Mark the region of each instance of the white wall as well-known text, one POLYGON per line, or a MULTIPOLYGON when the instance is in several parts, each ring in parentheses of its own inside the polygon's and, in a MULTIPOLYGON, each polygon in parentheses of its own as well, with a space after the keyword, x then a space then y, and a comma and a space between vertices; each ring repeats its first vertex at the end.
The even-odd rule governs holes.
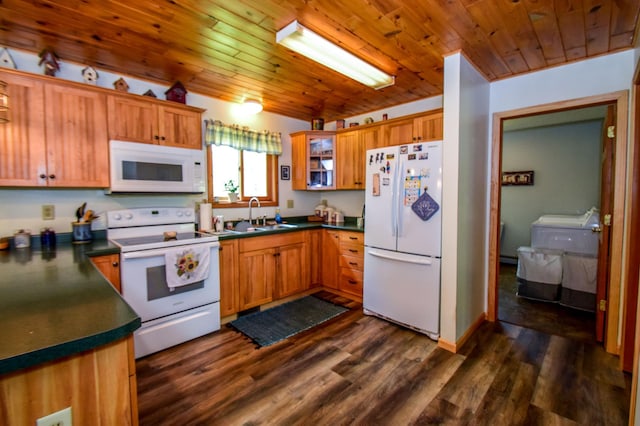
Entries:
MULTIPOLYGON (((70 232, 76 208, 83 202, 87 202, 88 207, 101 214, 105 211, 133 207, 166 206, 191 207, 204 196, 181 195, 163 196, 139 196, 107 195, 101 190, 71 189, 41 189, 21 188, 19 189, 0 189, 0 236, 12 235, 18 228, 30 229, 33 233, 38 232, 41 227, 51 227, 58 232, 70 232), (41 204, 54 204, 56 219, 52 221, 42 221, 41 216, 41 204)), ((283 136, 283 153, 279 160, 279 164, 291 164, 291 147, 289 133, 310 129, 310 124, 304 121, 265 112, 249 117, 240 116, 235 104, 193 93, 187 93, 187 104, 206 109, 202 119, 218 119, 225 123, 246 125, 257 130, 267 129, 281 132, 283 136)), ((319 200, 319 195, 302 191, 292 191, 290 181, 280 181, 279 189, 282 216, 305 215, 312 214, 319 200), (294 209, 286 209, 286 200, 294 200, 294 209)), ((99 70, 98 87, 113 88, 113 83, 122 76, 129 84, 129 93, 141 94, 151 89, 159 99, 164 99, 164 93, 169 87, 140 80, 124 75, 119 75, 99 70)), ((39 58, 35 55, 15 50, 9 50, 19 70, 39 74, 43 73, 38 64, 39 58)), ((57 78, 82 82, 81 71, 85 66, 62 62, 57 78)), ((213 214, 222 214, 231 219, 248 216, 247 209, 219 209, 213 214)), ((256 214, 274 216, 275 208, 261 208, 256 214)), ((93 223, 94 229, 102 229, 106 226, 102 219, 93 223)))
POLYGON ((486 291, 486 232, 488 188, 485 184, 489 173, 486 160, 489 151, 488 128, 489 84, 460 53, 445 57, 444 106, 443 187, 443 199, 442 206, 443 216, 441 300, 441 339, 454 344, 485 311, 486 291))
POLYGON ((504 132, 503 138, 502 159, 502 171, 534 170, 534 186, 503 186, 501 200, 501 219, 505 224, 500 252, 501 256, 517 257, 517 247, 530 245, 530 224, 543 214, 582 214, 593 206, 600 207, 600 168, 602 120, 596 120, 504 132))

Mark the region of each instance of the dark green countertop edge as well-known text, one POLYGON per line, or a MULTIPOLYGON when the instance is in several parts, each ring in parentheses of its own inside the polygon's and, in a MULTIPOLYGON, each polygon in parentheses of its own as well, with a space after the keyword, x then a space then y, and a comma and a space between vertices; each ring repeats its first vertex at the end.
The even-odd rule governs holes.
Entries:
POLYGON ((139 317, 114 329, 105 332, 69 342, 63 343, 13 357, 0 360, 0 375, 17 372, 31 367, 38 366, 48 362, 58 360, 68 356, 72 356, 116 341, 130 335, 141 326, 141 321, 139 317))
MULTIPOLYGON (((19 373, 26 369, 82 353, 114 342, 129 336, 136 330, 141 327, 141 318, 128 306, 131 313, 119 318, 117 323, 101 331, 71 340, 53 344, 4 358, 0 360, 0 375, 19 373)), ((112 254, 116 254, 120 252, 119 248, 110 243, 105 239, 96 239, 83 248, 87 263, 91 262, 89 257, 112 254)), ((113 297, 121 300, 110 299, 117 304, 127 304, 111 285, 95 268, 95 273, 91 279, 94 284, 108 286, 113 292, 113 297)), ((68 237, 63 234, 58 236, 57 250, 71 250, 73 247, 68 237)), ((34 249, 34 255, 38 255, 39 239, 31 242, 34 249)))

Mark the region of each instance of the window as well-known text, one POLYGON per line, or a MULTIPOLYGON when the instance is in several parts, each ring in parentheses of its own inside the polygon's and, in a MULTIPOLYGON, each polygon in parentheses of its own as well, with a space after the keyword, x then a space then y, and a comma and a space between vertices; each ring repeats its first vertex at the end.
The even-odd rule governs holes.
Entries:
POLYGON ((277 156, 269 154, 237 149, 227 146, 208 145, 207 152, 210 161, 208 162, 210 173, 209 198, 216 208, 235 207, 246 204, 251 197, 257 197, 263 206, 278 206, 278 195, 277 156), (237 201, 231 201, 224 185, 228 180, 233 180, 239 188, 237 201))

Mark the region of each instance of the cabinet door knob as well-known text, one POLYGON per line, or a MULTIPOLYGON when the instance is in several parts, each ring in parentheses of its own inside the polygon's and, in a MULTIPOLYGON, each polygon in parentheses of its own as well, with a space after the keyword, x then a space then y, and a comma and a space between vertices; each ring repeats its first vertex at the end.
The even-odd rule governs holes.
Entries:
POLYGON ((53 174, 50 174, 48 177, 48 178, 53 180, 54 179, 57 177, 53 174))
POLYGON ((119 262, 115 261, 113 263, 112 261, 112 265, 113 267, 117 267, 119 266, 119 262))
POLYGON ((39 177, 41 179, 45 179, 48 177, 44 174, 40 174, 39 177))
POLYGON ((154 139, 157 140, 159 140, 159 136, 158 135, 154 135, 154 139))
POLYGON ((159 138, 162 140, 163 142, 166 138, 163 136, 159 138))

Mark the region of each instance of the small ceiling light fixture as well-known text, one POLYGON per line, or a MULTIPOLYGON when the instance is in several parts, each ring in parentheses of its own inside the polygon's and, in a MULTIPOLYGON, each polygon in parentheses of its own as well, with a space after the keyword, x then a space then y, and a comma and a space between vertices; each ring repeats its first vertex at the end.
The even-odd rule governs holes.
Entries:
POLYGON ((294 20, 276 33, 276 42, 348 77, 377 90, 393 85, 396 78, 376 68, 331 42, 311 31, 294 20))
POLYGON ((7 86, 6 82, 0 80, 0 123, 5 123, 9 121, 9 98, 7 90, 7 86))
POLYGON ((254 115, 262 111, 263 110, 263 106, 261 102, 255 99, 246 99, 242 105, 242 109, 244 113, 250 115, 254 115))

